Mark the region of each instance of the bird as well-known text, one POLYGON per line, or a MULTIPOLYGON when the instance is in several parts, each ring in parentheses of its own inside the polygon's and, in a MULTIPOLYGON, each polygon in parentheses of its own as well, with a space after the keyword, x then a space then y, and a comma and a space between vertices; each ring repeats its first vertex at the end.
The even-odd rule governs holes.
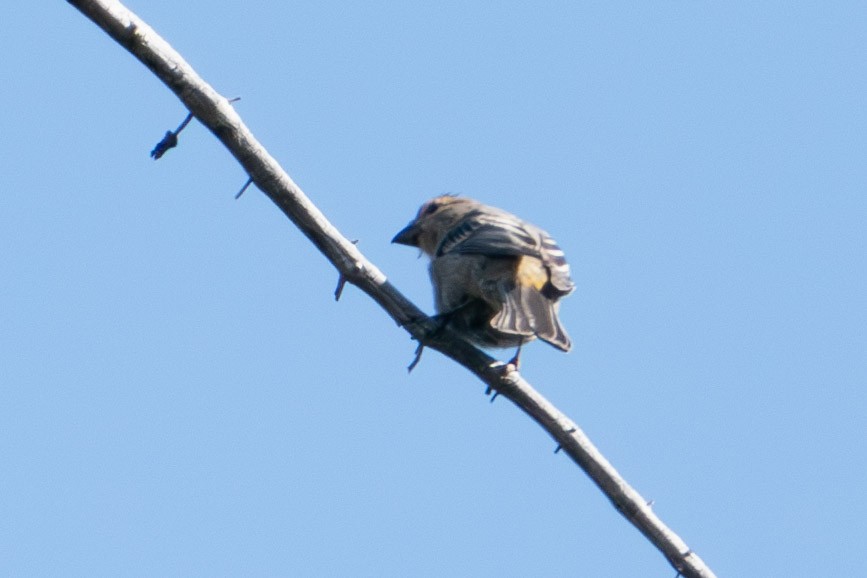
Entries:
POLYGON ((522 345, 538 338, 565 352, 571 350, 571 341, 558 317, 560 299, 570 294, 575 288, 564 252, 547 232, 506 211, 469 198, 442 194, 424 203, 413 220, 393 237, 392 243, 416 247, 431 259, 429 270, 434 292, 437 319, 474 344, 491 348, 519 348, 511 362, 517 367, 522 345))

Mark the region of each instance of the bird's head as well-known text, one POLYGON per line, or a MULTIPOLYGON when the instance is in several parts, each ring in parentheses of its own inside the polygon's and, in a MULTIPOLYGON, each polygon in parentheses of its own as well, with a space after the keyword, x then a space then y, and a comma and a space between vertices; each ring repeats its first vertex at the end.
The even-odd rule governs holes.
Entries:
POLYGON ((396 243, 420 248, 426 254, 433 256, 443 237, 465 216, 478 204, 475 200, 449 195, 443 195, 434 198, 423 204, 414 219, 392 239, 392 243, 396 243))

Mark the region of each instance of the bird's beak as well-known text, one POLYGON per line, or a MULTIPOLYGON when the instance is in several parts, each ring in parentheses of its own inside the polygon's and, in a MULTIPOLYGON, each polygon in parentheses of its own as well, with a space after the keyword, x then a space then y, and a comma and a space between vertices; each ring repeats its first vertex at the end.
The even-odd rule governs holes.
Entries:
POLYGON ((418 238, 419 232, 415 221, 413 221, 403 229, 395 235, 391 242, 394 243, 417 247, 418 245, 418 238))

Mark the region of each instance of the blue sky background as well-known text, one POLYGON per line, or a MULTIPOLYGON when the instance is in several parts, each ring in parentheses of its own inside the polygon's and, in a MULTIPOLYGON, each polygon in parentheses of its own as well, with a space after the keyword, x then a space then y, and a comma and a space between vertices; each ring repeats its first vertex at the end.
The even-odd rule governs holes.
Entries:
MULTIPOLYGON (((672 528, 721 576, 867 576, 867 434, 867 256, 867 106, 867 5, 860 3, 709 2, 603 3, 368 3, 185 2, 155 0, 130 4, 224 95, 243 97, 236 107, 257 136, 330 219, 409 296, 428 311, 433 304, 424 260, 389 241, 427 197, 452 191, 506 208, 551 231, 571 260, 578 290, 563 304, 562 317, 575 345, 567 356, 541 343, 525 348, 524 375, 581 427, 672 528)), ((335 270, 259 191, 232 199, 247 177, 216 140, 195 122, 182 135, 181 146, 156 163, 147 156, 155 142, 186 115, 178 101, 147 70, 65 2, 25 2, 6 12, 0 27, 2 193, 0 209, 0 567, 7 576, 673 576, 674 571, 537 426, 503 399, 489 404, 482 383, 433 351, 407 376, 414 345, 370 299, 351 287, 334 303, 335 270)))

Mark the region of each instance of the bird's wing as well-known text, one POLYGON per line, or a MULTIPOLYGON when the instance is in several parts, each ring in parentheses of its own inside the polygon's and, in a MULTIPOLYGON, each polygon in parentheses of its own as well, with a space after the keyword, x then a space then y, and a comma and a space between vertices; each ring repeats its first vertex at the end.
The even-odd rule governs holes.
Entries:
POLYGON ((438 256, 449 253, 472 254, 480 254, 489 256, 512 257, 526 256, 540 260, 547 267, 552 292, 551 297, 559 297, 569 293, 575 288, 570 276, 570 271, 563 252, 554 240, 547 232, 521 220, 509 213, 488 211, 472 213, 465 218, 442 239, 436 251, 438 256))
POLYGON ((518 218, 507 213, 489 209, 485 211, 474 211, 465 216, 442 240, 437 250, 437 256, 449 253, 472 253, 493 256, 514 256, 525 255, 539 257, 541 239, 539 235, 518 218))

